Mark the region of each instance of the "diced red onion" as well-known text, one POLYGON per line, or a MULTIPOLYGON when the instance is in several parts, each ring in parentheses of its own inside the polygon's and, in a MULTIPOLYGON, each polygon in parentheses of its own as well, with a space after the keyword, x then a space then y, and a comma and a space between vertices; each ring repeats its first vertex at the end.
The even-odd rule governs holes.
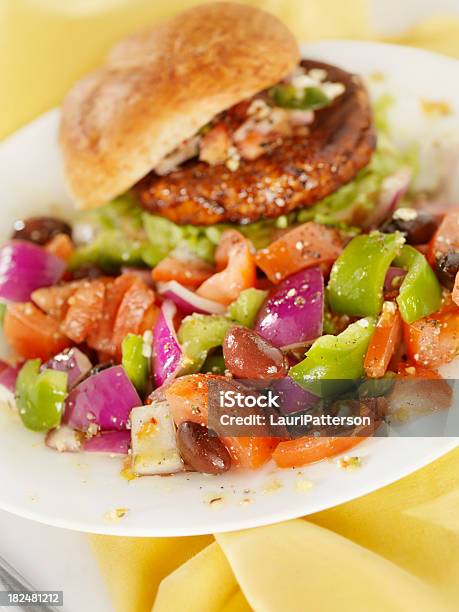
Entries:
POLYGON ((180 310, 186 315, 194 313, 209 314, 223 314, 226 310, 225 306, 217 302, 202 297, 182 285, 176 281, 170 281, 158 285, 159 292, 165 297, 173 301, 180 310))
POLYGON ((324 282, 320 268, 316 267, 300 271, 286 278, 271 295, 259 310, 254 330, 277 347, 283 347, 293 345, 302 344, 321 336, 323 328, 324 290, 324 282))
POLYGON ((171 300, 165 300, 162 305, 160 314, 153 330, 153 374, 155 385, 159 387, 168 380, 174 378, 178 373, 181 367, 183 354, 175 332, 173 319, 177 311, 176 306, 171 300))
POLYGON ((408 189, 412 178, 412 172, 407 168, 402 168, 393 174, 385 178, 382 184, 378 200, 372 213, 362 225, 363 229, 373 229, 378 227, 385 221, 390 218, 408 189))
POLYGON ((0 297, 9 300, 23 302, 29 300, 32 292, 39 288, 53 285, 62 277, 66 264, 62 259, 55 256, 39 246, 29 242, 14 240, 0 248, 0 297))
POLYGON ((59 371, 67 372, 68 376, 68 389, 70 390, 81 381, 92 368, 92 364, 86 355, 76 347, 63 351, 50 360, 45 364, 45 368, 51 369, 59 371))
POLYGON ((12 366, 6 363, 7 362, 0 361, 0 385, 1 385, 10 391, 14 393, 16 384, 16 380, 19 372, 23 364, 19 364, 15 366, 12 366))
POLYGON ((272 387, 274 392, 279 395, 281 413, 290 414, 306 411, 312 408, 319 400, 319 398, 301 387, 289 377, 285 377, 274 381, 272 387))
POLYGON ((131 433, 127 429, 122 431, 104 431, 97 435, 85 440, 83 443, 83 450, 87 452, 92 452, 127 455, 130 447, 131 439, 131 433))
POLYGON ((63 423, 77 430, 87 431, 91 425, 96 425, 102 430, 121 430, 126 429, 130 413, 133 407, 143 405, 136 390, 121 366, 114 366, 105 369, 85 379, 71 391, 67 397, 63 423))
POLYGON ((400 283, 402 278, 403 279, 406 274, 406 270, 405 269, 392 266, 388 269, 384 282, 384 291, 387 293, 392 292, 399 285, 395 281, 395 279, 400 278, 400 283))
POLYGON ((47 433, 45 440, 46 446, 54 450, 61 452, 79 452, 81 449, 81 440, 82 434, 67 426, 64 425, 52 430, 47 433))

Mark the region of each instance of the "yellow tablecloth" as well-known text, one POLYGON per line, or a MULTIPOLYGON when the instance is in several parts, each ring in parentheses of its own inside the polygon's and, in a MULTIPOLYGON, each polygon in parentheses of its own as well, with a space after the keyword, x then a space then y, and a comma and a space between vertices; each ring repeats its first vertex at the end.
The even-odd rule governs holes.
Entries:
MULTIPOLYGON (((373 612, 436 612, 459 609, 459 449, 409 477, 362 498, 310 517, 272 526, 213 537, 147 539, 94 536, 90 540, 118 612, 143 612, 152 609, 162 612, 204 612, 256 610, 262 612, 332 611, 373 612)), ((177 0, 1 0, 0 13, 0 138, 59 102, 72 82, 98 63, 109 46, 123 35, 197 1, 177 0)), ((303 41, 326 37, 370 38, 366 0, 253 0, 249 3, 264 7, 282 17, 303 41)), ((443 17, 420 25, 394 42, 415 45, 459 57, 459 21, 443 17)))

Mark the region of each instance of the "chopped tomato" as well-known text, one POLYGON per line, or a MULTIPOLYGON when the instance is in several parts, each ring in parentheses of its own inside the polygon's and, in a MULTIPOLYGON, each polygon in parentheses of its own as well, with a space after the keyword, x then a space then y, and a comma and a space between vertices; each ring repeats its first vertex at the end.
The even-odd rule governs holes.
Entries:
POLYGON ((413 377, 425 379, 439 380, 443 378, 437 371, 423 367, 416 363, 408 361, 401 364, 399 368, 397 373, 399 377, 413 377))
POLYGON ((113 333, 116 317, 121 303, 125 294, 135 281, 136 277, 130 274, 123 274, 107 285, 106 289, 102 316, 97 327, 90 331, 87 341, 88 345, 99 352, 112 356, 115 354, 115 346, 113 340, 113 333))
POLYGON ((278 466, 283 468, 294 467, 298 467, 334 456, 351 449, 366 438, 355 436, 349 437, 319 437, 309 436, 291 440, 283 441, 278 444, 273 453, 273 459, 278 466))
POLYGON ((211 265, 202 260, 196 259, 192 259, 185 261, 169 256, 162 260, 152 271, 152 277, 155 282, 168 282, 174 280, 190 288, 196 288, 213 275, 215 271, 211 265))
POLYGON ((399 368, 397 380, 389 395, 389 415, 404 422, 411 419, 440 410, 445 410, 451 407, 454 392, 448 382, 439 373, 424 367, 416 363, 408 362, 399 368))
POLYGON ((266 248, 259 251, 256 256, 256 263, 273 283, 277 284, 288 276, 303 269, 321 264, 330 265, 335 261, 342 251, 344 242, 340 232, 334 228, 312 222, 307 222, 287 232, 266 248))
MULTIPOLYGON (((195 374, 181 377, 175 380, 165 391, 165 395, 171 410, 172 418, 177 426, 186 421, 192 421, 206 427, 208 422, 208 380, 224 380, 224 377, 210 374, 195 374)), ((220 438, 231 455, 234 467, 254 469, 261 466, 271 457, 273 448, 277 441, 272 438, 246 436, 242 437, 226 437, 220 438)))
POLYGON ((72 241, 70 237, 66 234, 57 234, 44 246, 45 250, 54 255, 62 259, 66 262, 68 262, 74 251, 74 246, 72 241))
POLYGON ((59 322, 41 311, 33 303, 17 303, 8 305, 4 321, 4 332, 7 342, 18 355, 26 359, 39 358, 46 361, 67 347, 71 345, 71 341, 61 333, 59 322))
POLYGON ((417 364, 430 368, 436 368, 451 361, 459 354, 459 308, 454 304, 447 303, 438 312, 410 324, 403 323, 403 332, 409 358, 417 364))
POLYGON ((207 427, 208 417, 208 384, 209 380, 223 379, 225 377, 211 374, 194 374, 181 377, 175 380, 165 391, 165 396, 169 404, 173 420, 177 426, 186 421, 191 421, 207 427))
POLYGON ((435 265, 435 262, 443 255, 452 251, 456 252, 459 251, 459 212, 456 211, 446 214, 429 244, 427 257, 431 265, 435 265))
POLYGON ((197 294, 205 298, 227 305, 236 300, 242 290, 254 287, 256 282, 256 270, 255 259, 251 243, 241 234, 234 230, 229 230, 223 234, 221 243, 217 249, 215 256, 217 269, 221 269, 202 284, 197 290, 197 294))
POLYGON ((121 344, 127 333, 139 333, 143 321, 146 313, 154 302, 155 297, 153 291, 146 286, 144 282, 137 278, 135 280, 125 293, 123 297, 116 316, 113 332, 113 342, 115 349, 115 354, 120 358, 121 344))
POLYGON ((86 340, 91 331, 98 326, 102 316, 104 303, 105 289, 105 282, 99 279, 91 281, 84 281, 72 296, 68 300, 69 307, 64 320, 61 325, 61 330, 65 335, 78 344, 86 340))
POLYGON ((239 437, 225 437, 221 439, 231 456, 233 466, 238 468, 247 469, 256 469, 262 466, 272 457, 274 449, 280 440, 271 437, 251 436, 241 436, 239 437))
POLYGON ((83 281, 74 281, 65 284, 42 288, 36 290, 32 293, 31 298, 34 303, 46 313, 57 320, 62 321, 65 317, 69 306, 68 301, 78 289, 81 285, 83 281))
POLYGON ((383 305, 382 313, 379 319, 366 354, 364 362, 364 367, 366 375, 371 378, 380 378, 384 375, 393 356, 401 341, 402 335, 402 321, 397 306, 394 302, 385 302, 383 305))
POLYGON ((139 329, 139 334, 142 334, 147 331, 152 331, 159 316, 160 312, 160 308, 156 305, 152 304, 146 311, 139 329))

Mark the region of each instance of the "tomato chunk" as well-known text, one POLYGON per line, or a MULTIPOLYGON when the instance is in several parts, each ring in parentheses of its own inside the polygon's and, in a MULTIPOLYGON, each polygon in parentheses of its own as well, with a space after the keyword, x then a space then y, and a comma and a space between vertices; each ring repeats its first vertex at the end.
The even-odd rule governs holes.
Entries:
POLYGON ((170 256, 162 260, 152 271, 152 277, 155 282, 168 282, 174 280, 190 288, 195 289, 214 274, 215 270, 211 265, 204 261, 197 259, 191 259, 186 261, 170 256))
POLYGON ((459 252, 459 212, 456 211, 446 214, 429 244, 427 257, 432 266, 439 258, 449 252, 459 252))
POLYGON ((64 320, 61 326, 61 330, 65 335, 78 344, 86 340, 92 329, 95 329, 99 324, 103 311, 105 291, 105 284, 102 280, 84 281, 73 295, 68 299, 69 306, 64 320))
POLYGON ((247 469, 256 469, 262 466, 272 457, 274 449, 280 440, 271 437, 251 436, 241 436, 239 437, 223 437, 221 439, 231 456, 233 466, 238 468, 247 469))
POLYGON ((364 440, 365 438, 356 436, 350 437, 317 437, 309 436, 292 440, 284 441, 279 443, 273 453, 273 459, 278 466, 283 468, 292 467, 298 467, 334 456, 352 448, 364 440))
POLYGON ((287 232, 266 248, 259 251, 256 256, 256 263, 273 283, 277 284, 290 275, 303 269, 321 264, 332 264, 340 254, 343 248, 343 239, 338 230, 312 222, 307 222, 287 232))
POLYGON ((159 316, 160 312, 160 308, 156 305, 152 304, 146 311, 140 326, 138 334, 142 334, 147 331, 152 331, 159 316))
POLYGON ((252 245, 243 235, 234 230, 229 230, 223 234, 221 243, 217 249, 215 256, 217 267, 220 271, 216 273, 207 280, 197 289, 197 293, 203 297, 228 305, 238 297, 242 290, 254 287, 256 282, 256 269, 255 258, 252 245))
POLYGON ((135 281, 136 277, 130 274, 123 274, 107 285, 106 289, 102 316, 97 327, 91 330, 86 343, 92 348, 108 356, 114 356, 115 352, 115 346, 113 340, 113 333, 116 317, 121 303, 125 294, 135 281))
POLYGON ((383 377, 386 372, 392 357, 399 345, 402 337, 402 320, 396 304, 393 302, 385 302, 383 305, 382 313, 379 319, 366 354, 364 362, 364 368, 367 376, 373 378, 383 377))
POLYGON ((69 306, 68 301, 81 285, 83 281, 75 281, 72 282, 45 288, 41 288, 34 291, 31 296, 32 301, 42 310, 60 322, 65 318, 69 306))
MULTIPOLYGON (((169 404, 174 422, 177 426, 186 421, 191 421, 207 427, 208 421, 208 380, 225 380, 223 376, 208 374, 193 374, 176 379, 164 393, 169 404)), ((221 439, 232 457, 232 463, 234 467, 254 469, 259 467, 270 459, 274 447, 277 443, 276 439, 265 437, 246 436, 236 437, 222 437, 221 439)))
POLYGON ((135 280, 125 293, 120 304, 116 317, 113 332, 113 343, 117 357, 120 357, 122 341, 128 333, 139 333, 143 321, 146 313, 154 302, 155 297, 153 291, 146 286, 144 282, 137 278, 135 280))
POLYGON ((408 356, 413 362, 428 368, 436 368, 451 361, 459 354, 459 307, 449 302, 441 308, 438 312, 410 324, 403 323, 403 333, 408 356))
POLYGON ((60 332, 60 323, 40 310, 31 302, 25 303, 8 304, 4 321, 4 332, 7 342, 18 355, 26 359, 39 358, 46 361, 72 344, 70 340, 60 332))

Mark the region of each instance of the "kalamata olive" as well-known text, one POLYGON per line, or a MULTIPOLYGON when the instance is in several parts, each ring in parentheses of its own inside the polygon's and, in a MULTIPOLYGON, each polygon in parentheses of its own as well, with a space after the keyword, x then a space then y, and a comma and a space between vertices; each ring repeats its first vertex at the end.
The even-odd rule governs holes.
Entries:
POLYGON ((55 236, 59 234, 68 234, 71 238, 72 232, 71 226, 63 220, 52 217, 31 217, 27 219, 14 221, 12 239, 22 240, 32 242, 39 245, 44 245, 55 236))
POLYGON ((287 373, 288 367, 287 361, 281 350, 275 347, 253 330, 240 326, 234 326, 227 333, 223 345, 223 353, 226 366, 235 377, 247 379, 276 379, 284 377, 287 373))
POLYGON ((385 233, 392 233, 396 231, 400 231, 405 235, 407 243, 412 245, 425 244, 432 238, 438 226, 438 222, 435 216, 429 213, 407 208, 401 208, 395 211, 391 220, 383 226, 382 231, 385 233))
POLYGON ((436 272, 441 284, 451 291, 454 286, 456 276, 459 271, 459 252, 449 252, 441 257, 437 262, 436 267, 436 272))
POLYGON ((197 471, 202 473, 213 474, 220 474, 229 470, 231 466, 231 458, 226 448, 217 436, 211 436, 207 428, 197 423, 189 421, 185 421, 178 426, 177 437, 178 447, 184 462, 197 471))
POLYGON ((107 276, 103 269, 95 264, 87 263, 73 270, 69 274, 69 280, 95 279, 103 276, 107 276))

